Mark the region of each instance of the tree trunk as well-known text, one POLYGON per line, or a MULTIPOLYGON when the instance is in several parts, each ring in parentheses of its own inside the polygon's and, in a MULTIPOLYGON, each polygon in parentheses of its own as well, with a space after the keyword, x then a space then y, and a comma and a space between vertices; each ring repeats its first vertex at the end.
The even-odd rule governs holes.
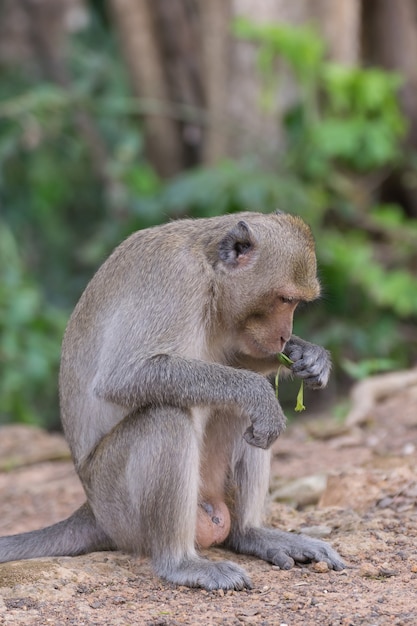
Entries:
MULTIPOLYGON (((268 112, 260 107, 261 84, 256 64, 256 51, 252 45, 242 41, 233 41, 231 45, 230 78, 228 85, 229 116, 240 131, 235 133, 229 149, 237 157, 249 151, 257 153, 261 144, 264 155, 272 154, 273 159, 276 152, 284 149, 284 140, 281 125, 281 119, 288 107, 292 105, 296 96, 296 90, 292 80, 283 71, 279 77, 279 83, 273 107, 268 112)), ((267 24, 272 22, 285 23, 295 26, 313 23, 325 40, 330 58, 342 63, 355 64, 358 59, 359 44, 360 7, 359 0, 296 0, 290 2, 285 0, 232 0, 233 13, 234 17, 243 16, 256 23, 267 24)))
POLYGON ((359 0, 317 0, 309 5, 310 15, 313 22, 316 26, 326 42, 328 51, 328 55, 333 61, 347 65, 354 65, 358 63, 360 48, 360 31, 361 5, 359 0))
POLYGON ((179 127, 183 163, 183 167, 191 167, 201 162, 203 146, 203 132, 201 116, 205 103, 203 80, 203 73, 201 65, 201 25, 198 4, 198 0, 153 0, 152 8, 158 39, 158 43, 167 80, 167 87, 172 112, 175 116, 179 127))
MULTIPOLYGON (((33 56, 32 40, 32 25, 27 13, 27 3, 23 0, 0 0, 0 64, 6 64, 27 63, 31 61, 33 56)), ((37 19, 38 23, 37 28, 41 27, 44 31, 49 40, 49 46, 55 49, 57 55, 62 54, 66 47, 69 34, 83 29, 88 22, 88 14, 84 0, 37 0, 36 5, 37 19)))
MULTIPOLYGON (((81 7, 80 2, 64 3, 58 3, 54 0, 19 0, 15 7, 20 9, 22 22, 25 26, 26 44, 30 53, 31 63, 35 64, 37 70, 43 78, 62 87, 70 94, 72 90, 72 77, 66 61, 66 51, 68 34, 65 27, 68 8, 72 5, 75 9, 77 4, 81 7)), ((72 116, 75 127, 84 140, 91 158, 92 170, 104 188, 108 199, 115 195, 115 184, 108 171, 109 156, 107 148, 94 119, 87 110, 79 105, 75 105, 72 116)))
MULTIPOLYGON (((362 52, 364 61, 371 65, 376 65, 392 71, 398 71, 404 76, 405 82, 400 94, 401 105, 409 125, 406 141, 406 146, 415 150, 417 146, 417 7, 416 0, 364 0, 362 6, 362 52)), ((385 200, 401 201, 410 215, 417 216, 417 189, 415 185, 404 185, 404 172, 396 172, 387 182, 384 186, 382 195, 385 200)))
POLYGON ((211 164, 227 156, 239 157, 254 152, 273 159, 278 151, 285 148, 280 121, 282 115, 295 99, 295 89, 288 77, 282 75, 273 107, 267 111, 261 106, 262 84, 256 64, 256 48, 248 42, 234 40, 231 30, 232 18, 242 15, 258 23, 285 22, 296 25, 314 21, 328 42, 330 56, 344 63, 355 63, 358 51, 359 0, 315 0, 295 0, 290 3, 285 0, 109 0, 115 17, 135 93, 142 98, 157 100, 165 105, 161 116, 147 114, 145 122, 150 157, 162 175, 172 175, 184 167, 200 163, 211 164), (193 119, 187 115, 187 106, 201 114, 193 119))
POLYGON ((228 126, 225 117, 228 106, 229 91, 228 93, 230 62, 230 43, 231 9, 229 0, 201 0, 200 3, 202 36, 201 40, 203 61, 202 65, 204 80, 206 109, 209 123, 205 133, 204 151, 203 158, 205 164, 211 164, 227 155, 229 138, 226 130, 228 126))
POLYGON ((163 111, 159 114, 159 107, 166 108, 169 100, 169 93, 167 87, 167 81, 159 52, 151 7, 151 3, 147 0, 108 0, 114 16, 126 62, 129 70, 133 90, 138 98, 149 99, 148 105, 155 110, 148 110, 145 120, 145 131, 148 156, 160 175, 164 177, 171 177, 180 171, 182 166, 182 152, 178 126, 175 121, 163 111))

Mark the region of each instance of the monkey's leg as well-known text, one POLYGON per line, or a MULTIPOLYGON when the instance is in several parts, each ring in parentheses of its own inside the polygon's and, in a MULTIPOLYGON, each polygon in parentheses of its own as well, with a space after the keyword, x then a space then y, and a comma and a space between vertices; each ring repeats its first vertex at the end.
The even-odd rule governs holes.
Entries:
POLYGON ((102 439, 81 472, 92 509, 100 525, 118 548, 134 553, 149 555, 158 574, 166 580, 177 584, 208 589, 242 589, 250 586, 250 582, 245 572, 232 562, 211 562, 199 556, 195 550, 195 540, 199 483, 199 440, 191 412, 168 407, 131 413, 102 439))
POLYGON ((329 567, 335 570, 342 570, 345 566, 339 555, 326 542, 303 535, 262 527, 260 515, 263 510, 268 488, 270 465, 270 452, 248 445, 244 440, 237 440, 234 452, 234 463, 232 469, 231 487, 235 495, 235 508, 232 512, 232 529, 225 545, 236 552, 253 555, 278 566, 282 569, 291 569, 295 563, 304 563, 314 561, 325 561, 329 567))

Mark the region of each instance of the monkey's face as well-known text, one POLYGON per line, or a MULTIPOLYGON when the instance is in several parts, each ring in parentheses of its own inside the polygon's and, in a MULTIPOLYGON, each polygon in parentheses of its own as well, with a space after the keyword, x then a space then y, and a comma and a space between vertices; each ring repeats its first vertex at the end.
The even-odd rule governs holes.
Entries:
POLYGON ((292 335, 293 321, 293 315, 300 300, 280 294, 275 294, 260 305, 239 324, 238 337, 239 351, 249 356, 257 358, 266 357, 281 352, 292 335))
POLYGON ((245 214, 245 221, 241 221, 224 236, 219 248, 220 263, 217 267, 221 277, 224 312, 223 319, 234 336, 234 350, 255 358, 267 357, 282 351, 291 336, 295 309, 301 301, 310 301, 318 297, 320 288, 316 273, 316 259, 314 241, 309 227, 299 218, 285 214, 262 216, 245 214))

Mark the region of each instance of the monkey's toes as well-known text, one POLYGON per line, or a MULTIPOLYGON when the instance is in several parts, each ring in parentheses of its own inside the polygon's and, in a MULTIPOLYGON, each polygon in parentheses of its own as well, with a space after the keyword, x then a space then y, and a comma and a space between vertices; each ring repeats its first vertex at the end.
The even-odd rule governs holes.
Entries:
POLYGON ((209 591, 218 589, 229 590, 240 590, 253 588, 250 579, 244 570, 237 565, 229 561, 212 562, 198 557, 184 562, 176 568, 169 571, 156 570, 168 581, 180 585, 203 588, 209 591))
POLYGON ((330 545, 323 541, 318 539, 314 539, 301 534, 302 535, 294 535, 285 547, 275 551, 273 555, 275 563, 283 569, 289 569, 289 565, 292 559, 295 563, 320 562, 321 561, 326 562, 329 568, 338 571, 343 570, 346 566, 338 554, 330 545), (282 567, 281 562, 283 563, 284 567, 282 567))
POLYGON ((198 585, 208 590, 222 589, 227 590, 232 589, 236 590, 251 589, 252 585, 251 580, 243 569, 231 562, 227 561, 214 563, 208 562, 212 567, 207 569, 199 578, 198 585))

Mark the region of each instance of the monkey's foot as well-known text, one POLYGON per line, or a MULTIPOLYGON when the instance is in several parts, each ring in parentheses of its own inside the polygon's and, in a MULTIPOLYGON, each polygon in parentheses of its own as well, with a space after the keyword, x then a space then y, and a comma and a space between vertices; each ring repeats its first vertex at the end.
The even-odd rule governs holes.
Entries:
POLYGON ((209 590, 222 589, 227 590, 231 589, 236 590, 250 589, 252 587, 250 579, 244 570, 235 564, 229 561, 212 562, 197 556, 196 557, 185 560, 176 566, 164 564, 160 567, 156 566, 156 570, 159 575, 166 580, 175 584, 193 587, 200 587, 209 590))
POLYGON ((330 569, 341 570, 346 567, 338 553, 326 542, 303 535, 265 528, 251 528, 240 535, 236 535, 226 542, 227 546, 239 553, 254 555, 279 567, 286 570, 290 569, 297 563, 325 561, 330 569))

